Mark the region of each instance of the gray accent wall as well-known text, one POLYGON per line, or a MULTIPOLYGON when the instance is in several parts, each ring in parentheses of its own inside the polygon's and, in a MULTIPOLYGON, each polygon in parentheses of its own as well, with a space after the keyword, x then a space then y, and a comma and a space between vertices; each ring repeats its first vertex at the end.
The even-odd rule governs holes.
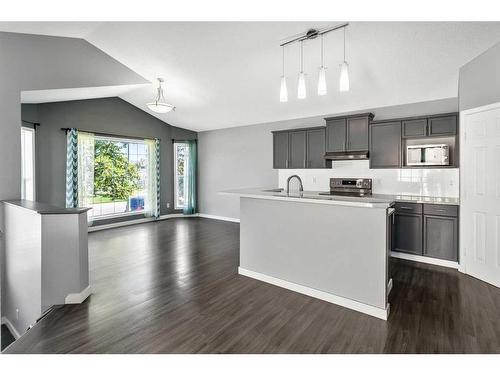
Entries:
MULTIPOLYGON (((306 118, 202 132, 198 133, 199 152, 198 156, 199 166, 199 180, 198 197, 200 213, 238 219, 240 214, 239 198, 234 196, 220 195, 219 191, 239 188, 258 187, 278 187, 278 170, 273 168, 273 140, 271 131, 325 125, 324 117, 344 115, 344 113, 338 114, 328 114, 306 118)), ((357 112, 374 112, 376 120, 452 112, 458 111, 458 98, 447 98, 447 99, 372 109, 364 109, 357 112)), ((286 103, 283 105, 293 105, 293 103, 286 103)))
POLYGON ((459 105, 460 111, 494 103, 500 102, 500 43, 498 43, 471 61, 460 68, 459 73, 459 105))
POLYGON ((22 104, 22 119, 41 123, 36 132, 36 187, 37 201, 43 202, 58 206, 64 207, 65 203, 66 143, 66 134, 60 128, 74 128, 92 132, 105 133, 124 136, 161 139, 160 147, 161 185, 161 215, 173 212, 173 140, 197 139, 197 133, 192 131, 174 127, 152 116, 119 98, 108 98, 37 104, 22 104), (166 206, 170 202, 170 209, 166 206))

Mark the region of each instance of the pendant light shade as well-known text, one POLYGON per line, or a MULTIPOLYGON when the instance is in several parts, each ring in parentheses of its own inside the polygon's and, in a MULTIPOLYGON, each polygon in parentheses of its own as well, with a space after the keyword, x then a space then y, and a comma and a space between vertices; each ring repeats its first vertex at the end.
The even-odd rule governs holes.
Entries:
POLYGON ((284 45, 282 48, 282 72, 280 90, 280 102, 287 102, 288 100, 288 93, 286 81, 285 72, 285 54, 284 45))
POLYGON ((324 67, 323 54, 323 35, 321 35, 321 66, 319 70, 318 83, 318 96, 322 96, 327 94, 326 73, 326 68, 324 67))
POLYGON ((303 68, 303 41, 301 41, 300 44, 300 72, 298 78, 297 95, 298 99, 305 99, 307 95, 306 94, 305 73, 304 75, 303 68))
POLYGON ((168 104, 165 100, 163 91, 162 84, 165 81, 161 78, 158 78, 158 83, 159 83, 157 91, 157 95, 154 101, 146 104, 148 108, 152 111, 156 113, 167 113, 173 110, 175 110, 175 106, 168 104))
POLYGON ((346 61, 344 61, 340 66, 340 74, 339 87, 339 91, 344 92, 345 92, 349 91, 350 87, 349 82, 349 78, 348 65, 346 61))
POLYGON ((349 82, 349 78, 348 63, 346 62, 345 53, 345 27, 344 30, 344 60, 340 67, 340 68, 339 91, 344 92, 345 92, 349 91, 350 87, 349 82))

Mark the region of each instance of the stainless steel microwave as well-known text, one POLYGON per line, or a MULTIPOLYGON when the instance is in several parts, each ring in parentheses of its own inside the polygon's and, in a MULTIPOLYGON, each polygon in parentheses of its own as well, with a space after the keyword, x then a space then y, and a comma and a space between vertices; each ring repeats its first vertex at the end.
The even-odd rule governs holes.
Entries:
POLYGON ((410 166, 414 166, 437 165, 449 165, 449 146, 445 144, 426 144, 422 145, 408 145, 406 149, 406 165, 410 166))

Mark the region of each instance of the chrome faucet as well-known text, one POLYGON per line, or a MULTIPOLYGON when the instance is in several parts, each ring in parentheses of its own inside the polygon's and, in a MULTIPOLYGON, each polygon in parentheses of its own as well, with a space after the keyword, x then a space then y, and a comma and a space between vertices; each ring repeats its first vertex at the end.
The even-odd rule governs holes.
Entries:
POLYGON ((303 190, 303 186, 301 178, 297 175, 291 175, 287 180, 287 189, 286 191, 288 196, 290 189, 290 182, 292 178, 297 178, 299 182, 299 192, 301 192, 302 193, 304 189, 303 190))

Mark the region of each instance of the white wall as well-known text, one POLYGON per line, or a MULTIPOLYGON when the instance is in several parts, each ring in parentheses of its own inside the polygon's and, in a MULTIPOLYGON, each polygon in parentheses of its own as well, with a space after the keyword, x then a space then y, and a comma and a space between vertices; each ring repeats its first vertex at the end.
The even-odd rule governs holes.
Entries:
MULTIPOLYGON (((221 191, 236 188, 261 187, 275 187, 280 183, 278 170, 272 168, 272 156, 273 140, 271 131, 304 127, 325 126, 324 117, 342 114, 326 114, 321 116, 203 132, 198 133, 199 147, 199 186, 198 190, 200 213, 233 218, 239 218, 239 201, 237 197, 217 194, 221 191)), ((358 165, 345 165, 340 169, 338 164, 335 170, 322 170, 302 171, 298 173, 311 173, 317 175, 317 185, 309 187, 314 190, 328 190, 328 179, 338 173, 347 176, 357 176, 370 177, 375 175, 375 192, 395 192, 398 188, 405 192, 431 192, 438 195, 457 196, 458 186, 458 170, 446 170, 443 174, 443 181, 438 181, 436 176, 440 175, 439 171, 429 169, 424 172, 411 171, 385 170, 372 171, 368 169, 365 162, 358 165)), ((456 112, 458 108, 457 97, 443 100, 372 109, 362 109, 356 112, 374 112, 376 120, 452 112, 456 112)), ((310 178, 306 178, 308 187, 310 178)))
POLYGON ((291 175, 296 174, 300 176, 305 190, 316 191, 329 191, 329 179, 336 177, 348 177, 371 178, 372 182, 373 193, 380 194, 399 194, 457 198, 459 195, 459 168, 435 169, 370 169, 368 160, 364 161, 337 161, 333 162, 332 169, 283 169, 279 170, 278 182, 279 187, 285 188, 287 179, 291 175))

